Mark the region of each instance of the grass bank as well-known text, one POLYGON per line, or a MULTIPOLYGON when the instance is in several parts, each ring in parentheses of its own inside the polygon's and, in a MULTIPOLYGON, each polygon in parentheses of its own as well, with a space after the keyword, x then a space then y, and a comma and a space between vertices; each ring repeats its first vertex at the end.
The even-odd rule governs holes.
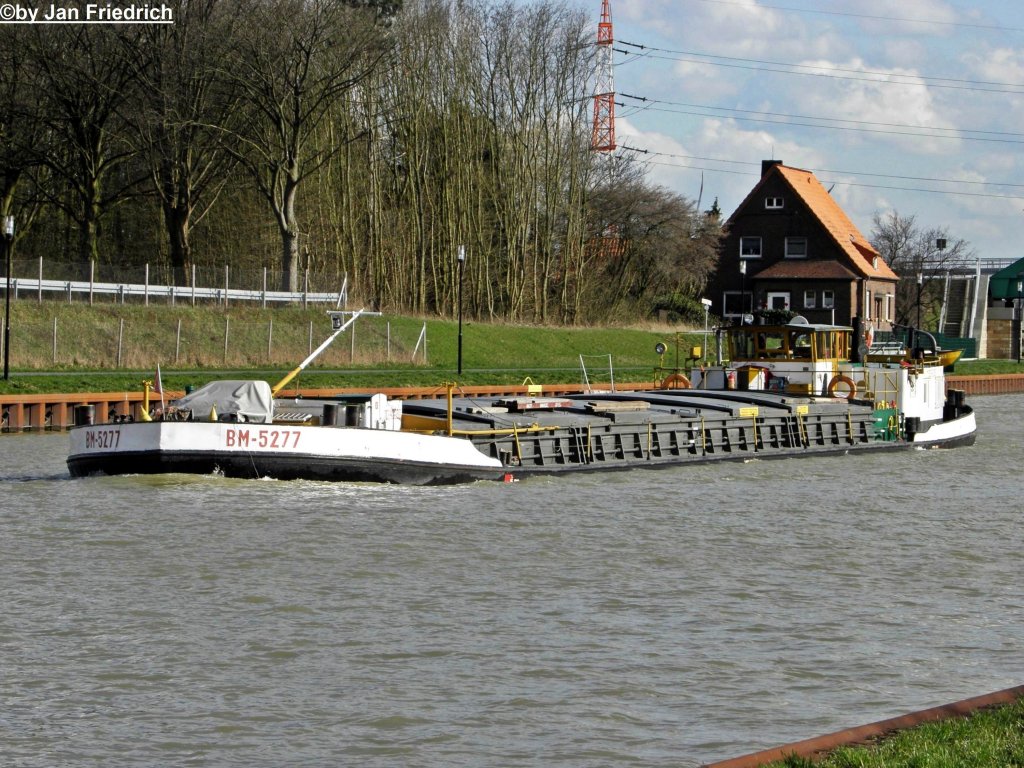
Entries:
POLYGON ((815 762, 796 757, 770 764, 769 768, 998 768, 1024 765, 1024 700, 1009 705, 977 712, 966 718, 955 718, 927 724, 892 735, 875 744, 859 747, 843 747, 815 762))
MULTIPOLYGON (((333 331, 325 308, 190 307, 71 304, 20 300, 12 306, 11 381, 0 381, 0 394, 134 390, 143 376, 150 378, 159 363, 167 388, 180 389, 225 372, 259 376, 274 381, 297 365, 333 331)), ((665 364, 675 365, 676 330, 668 328, 564 328, 467 322, 463 324, 463 374, 458 377, 458 325, 455 321, 394 316, 361 316, 352 333, 346 332, 301 375, 302 387, 365 386, 430 386, 455 377, 462 384, 521 383, 527 375, 537 382, 581 381, 581 354, 591 380, 608 381, 610 355, 616 380, 648 381, 660 359, 653 349, 659 340, 670 347, 665 364)), ((702 343, 703 333, 690 333, 680 336, 680 349, 702 343)))
MULTIPOLYGON (((98 304, 94 306, 20 299, 12 303, 11 381, 0 381, 0 394, 136 390, 142 377, 151 378, 159 363, 166 387, 179 390, 225 372, 277 381, 332 332, 325 307, 262 309, 250 306, 210 307, 98 304)), ((659 340, 669 347, 664 364, 675 365, 677 328, 564 328, 467 322, 463 325, 463 373, 457 376, 458 328, 456 321, 396 316, 360 317, 353 332, 344 334, 299 378, 301 387, 432 386, 456 377, 461 384, 521 383, 527 375, 537 383, 581 381, 581 354, 591 380, 607 381, 610 356, 616 381, 652 381, 659 359, 653 348, 659 340)), ((959 362, 957 374, 1023 373, 1024 367, 1006 359, 959 362)), ((679 334, 681 356, 704 340, 701 330, 679 334)))

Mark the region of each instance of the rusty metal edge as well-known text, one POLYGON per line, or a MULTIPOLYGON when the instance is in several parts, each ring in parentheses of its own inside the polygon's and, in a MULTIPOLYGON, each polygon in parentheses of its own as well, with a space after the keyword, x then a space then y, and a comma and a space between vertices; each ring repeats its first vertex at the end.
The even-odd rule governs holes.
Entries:
POLYGON ((755 768, 793 756, 809 759, 845 746, 855 746, 896 732, 910 729, 926 723, 967 716, 980 710, 1012 703, 1024 697, 1024 684, 991 693, 935 707, 805 740, 799 741, 738 757, 703 765, 702 768, 755 768))

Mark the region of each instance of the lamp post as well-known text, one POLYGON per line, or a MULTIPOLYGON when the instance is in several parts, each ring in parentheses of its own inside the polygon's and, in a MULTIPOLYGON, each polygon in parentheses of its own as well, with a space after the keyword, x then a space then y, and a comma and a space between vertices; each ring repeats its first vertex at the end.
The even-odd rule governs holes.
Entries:
POLYGON ((923 274, 920 270, 917 274, 917 328, 921 328, 921 302, 923 283, 923 274))
POLYGON ((747 271, 747 262, 741 259, 739 266, 739 270, 741 275, 741 325, 745 325, 746 303, 745 297, 746 293, 745 288, 745 279, 747 271))
POLYGON ((6 283, 5 306, 4 347, 4 357, 3 376, 4 380, 9 380, 10 330, 11 273, 12 267, 12 246, 14 234, 14 217, 9 215, 4 220, 3 238, 6 258, 6 283))
POLYGON ((707 359, 707 347, 708 325, 709 311, 712 301, 706 298, 702 298, 700 303, 704 306, 705 320, 704 335, 703 339, 702 358, 707 359))
POLYGON ((464 245, 459 245, 457 253, 459 272, 458 303, 458 341, 457 364, 457 372, 461 377, 462 371, 463 337, 462 319, 463 317, 463 287, 464 267, 466 256, 464 245))

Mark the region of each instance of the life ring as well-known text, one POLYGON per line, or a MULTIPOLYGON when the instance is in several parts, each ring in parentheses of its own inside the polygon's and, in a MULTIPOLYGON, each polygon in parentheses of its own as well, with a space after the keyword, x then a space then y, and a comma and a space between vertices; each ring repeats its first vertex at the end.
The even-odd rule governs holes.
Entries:
POLYGON ((691 388, 691 383, 688 377, 680 373, 669 374, 662 382, 660 387, 663 389, 687 389, 691 388))
POLYGON ((829 397, 836 397, 836 390, 841 384, 846 386, 849 390, 846 399, 853 399, 856 395, 857 391, 857 387, 854 381, 846 375, 835 375, 828 384, 827 391, 829 397))

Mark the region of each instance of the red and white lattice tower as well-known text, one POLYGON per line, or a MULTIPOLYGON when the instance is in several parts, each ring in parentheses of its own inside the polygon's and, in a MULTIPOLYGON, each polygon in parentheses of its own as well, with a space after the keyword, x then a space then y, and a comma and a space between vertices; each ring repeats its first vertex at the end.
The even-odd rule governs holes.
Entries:
POLYGON ((597 49, 596 54, 597 72, 594 99, 594 116, 591 149, 597 151, 610 152, 616 149, 615 133, 613 55, 613 32, 609 0, 602 0, 602 11, 597 33, 597 49))

